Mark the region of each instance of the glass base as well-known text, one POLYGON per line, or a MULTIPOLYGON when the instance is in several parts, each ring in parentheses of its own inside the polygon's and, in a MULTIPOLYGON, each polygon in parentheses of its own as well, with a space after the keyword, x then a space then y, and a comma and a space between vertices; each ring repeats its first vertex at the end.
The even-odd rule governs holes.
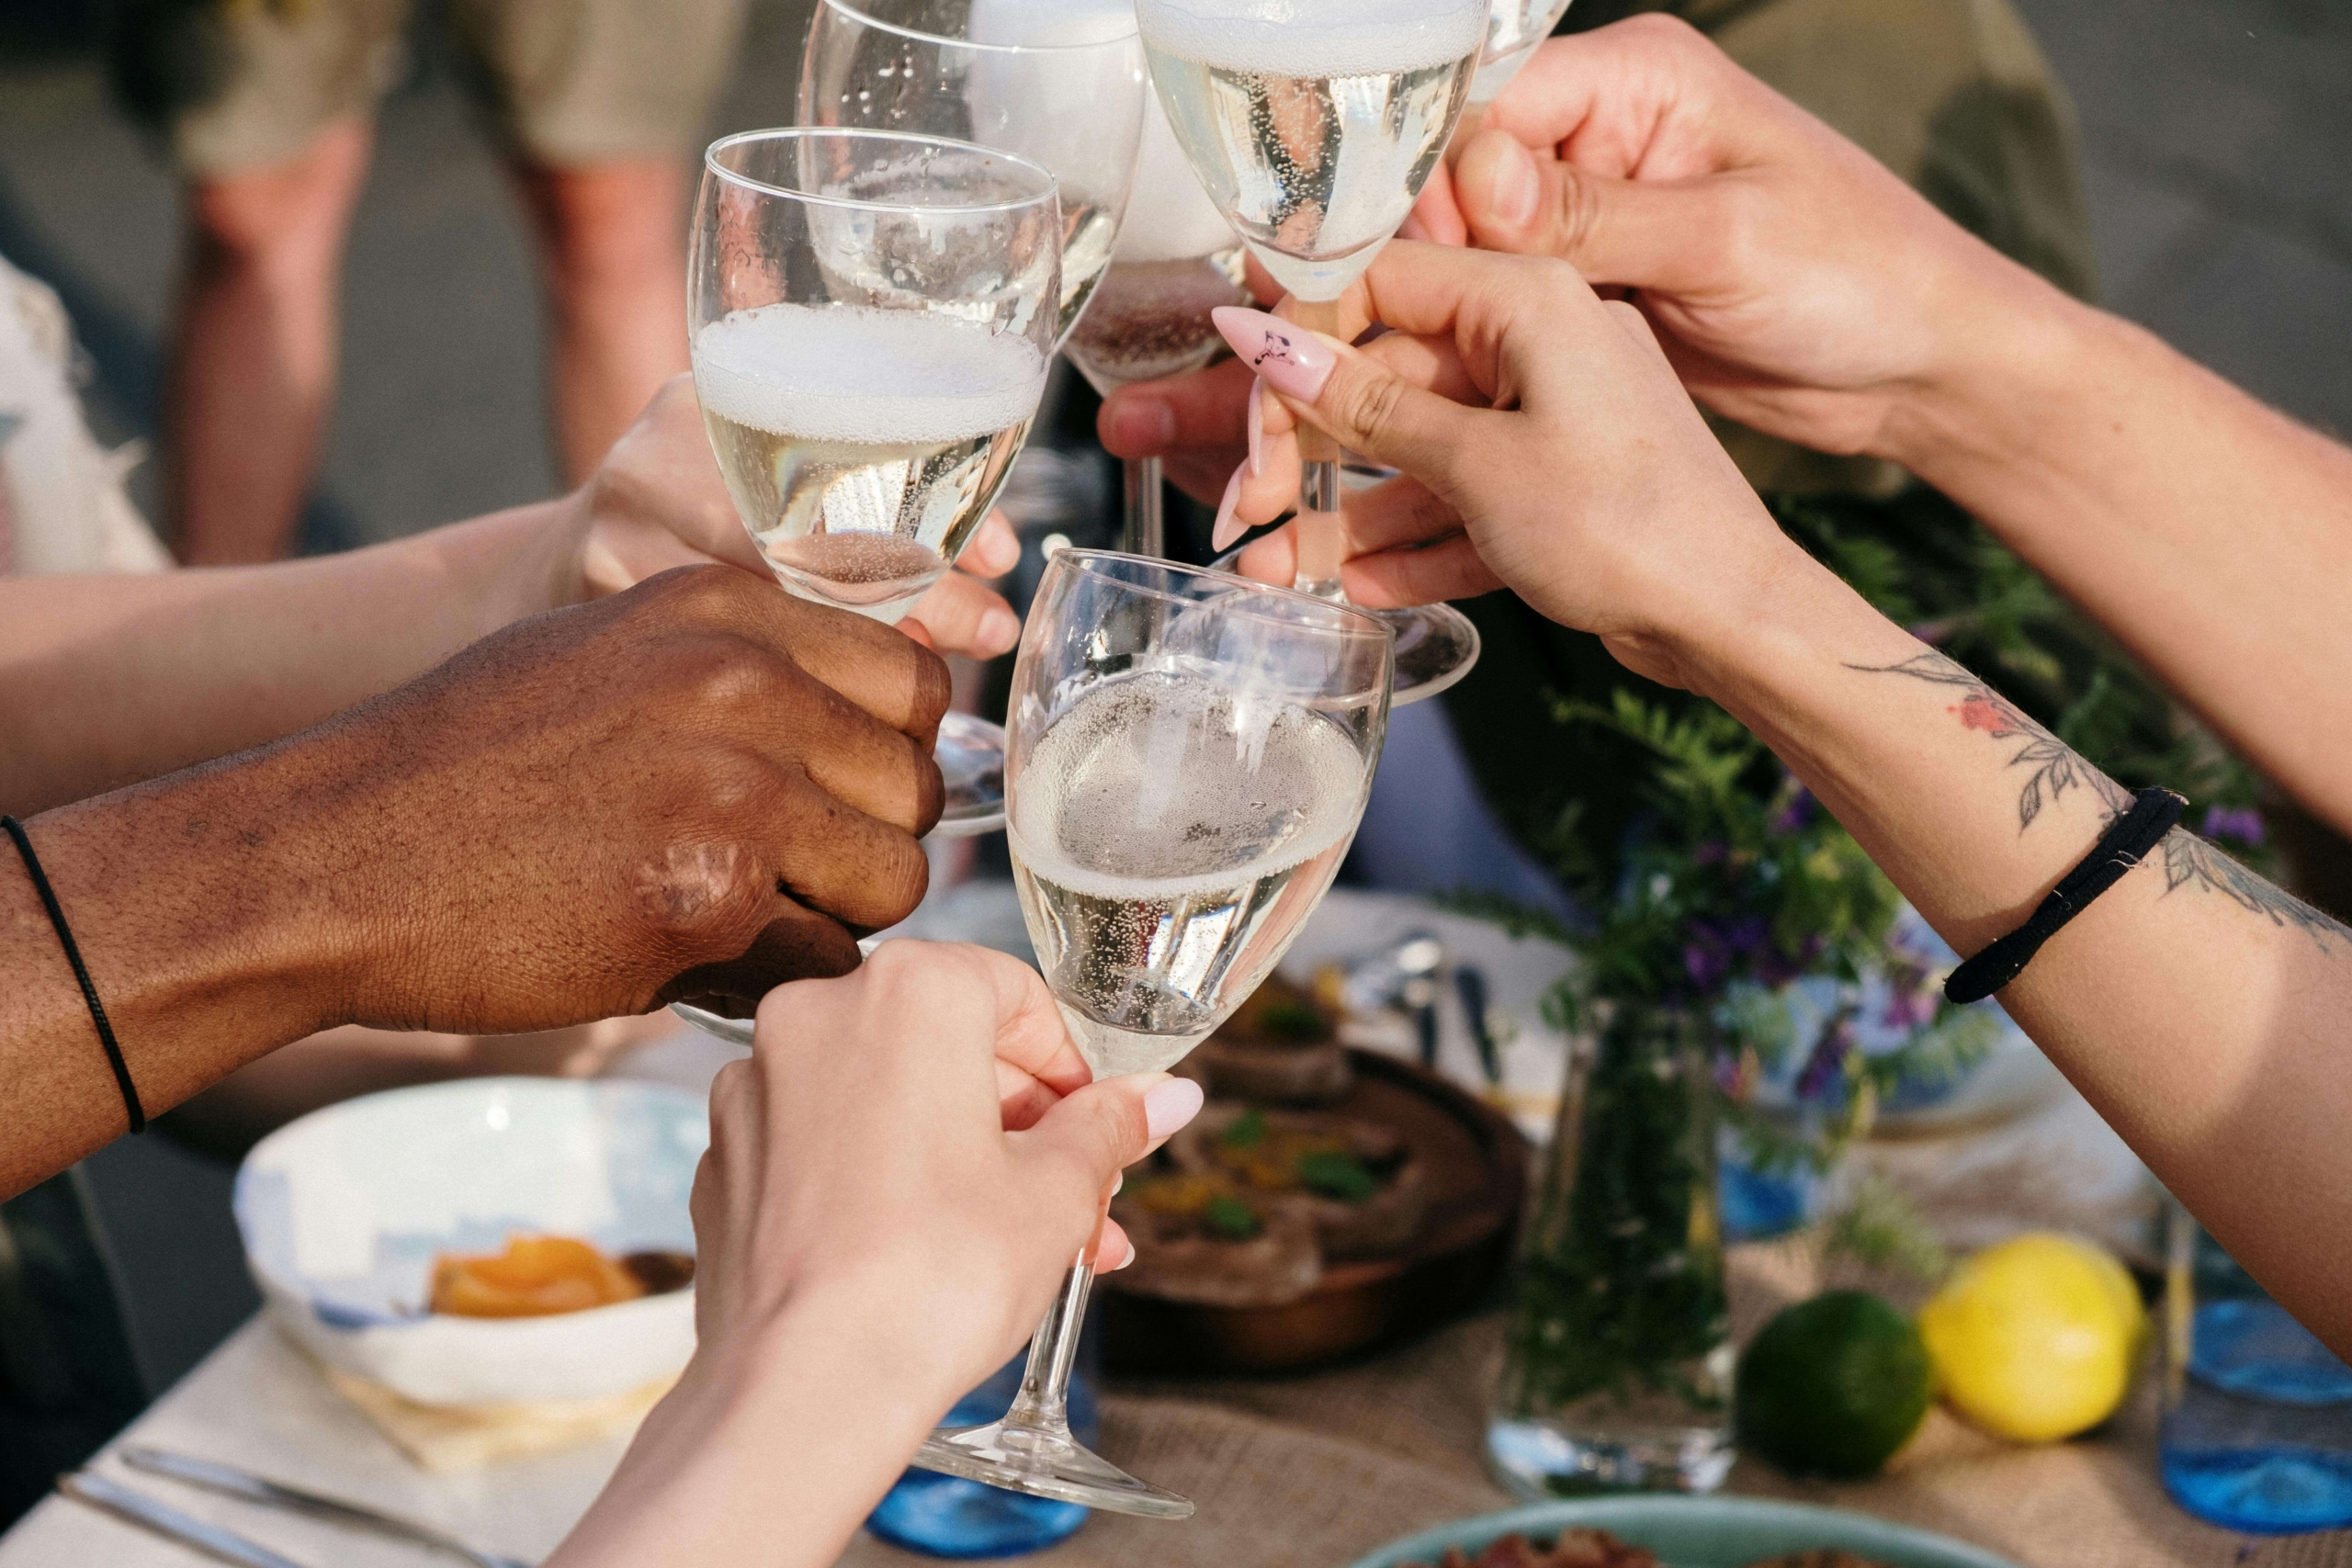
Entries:
POLYGON ((1630 1436, 1570 1428, 1540 1420, 1495 1418, 1488 1425, 1487 1444, 1489 1471, 1505 1489, 1524 1501, 1622 1492, 1710 1493, 1721 1487, 1736 1456, 1726 1430, 1711 1426, 1630 1436))
POLYGON ((1478 629, 1462 614, 1448 604, 1435 604, 1406 609, 1365 611, 1390 626, 1395 635, 1395 678, 1391 706, 1400 706, 1438 695, 1462 680, 1475 667, 1482 648, 1478 629))
POLYGON ((944 785, 944 809, 932 835, 948 838, 976 836, 1001 829, 1004 825, 1004 732, 1001 728, 969 714, 950 711, 941 721, 934 754, 944 785))
POLYGON ((1189 1499, 1142 1482, 1096 1456, 1067 1435, 1001 1421, 977 1427, 936 1432, 925 1441, 910 1461, 915 1468, 959 1477, 1021 1493, 1112 1512, 1171 1520, 1191 1517, 1196 1506, 1189 1499))

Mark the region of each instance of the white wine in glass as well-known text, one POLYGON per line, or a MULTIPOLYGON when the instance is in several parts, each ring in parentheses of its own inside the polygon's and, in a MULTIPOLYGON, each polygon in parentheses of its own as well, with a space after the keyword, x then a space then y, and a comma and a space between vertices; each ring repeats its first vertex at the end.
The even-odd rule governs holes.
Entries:
MULTIPOLYGON (((1312 331, 1336 331, 1338 299, 1396 233, 1450 140, 1491 23, 1490 0, 1137 0, 1137 16, 1155 85, 1175 132, 1209 196, 1295 302, 1298 324, 1312 331)), ((1310 426, 1298 434, 1303 473, 1296 523, 1297 589, 1343 602, 1340 454, 1336 444, 1310 426)), ((1379 612, 1396 636, 1396 702, 1419 701, 1451 687, 1476 663, 1480 640, 1474 626, 1450 605, 1379 612)))
MULTIPOLYGON (((1065 548, 1049 561, 1025 627, 1008 712, 1007 793, 1011 846, 1025 919, 1046 981, 1097 1077, 1167 1068, 1231 1014, 1279 960, 1325 892, 1360 819, 1385 734, 1393 670, 1391 634, 1365 612, 1231 576, 1131 555, 1065 548)), ((1080 1258, 1035 1339, 1019 1394, 1001 1421, 934 1433, 912 1459, 915 1466, 1096 1508, 1164 1518, 1188 1517, 1193 1503, 1122 1471, 1080 1445, 1068 1427, 1066 1393, 1092 1270, 1080 1258)))
POLYGON ((940 313, 777 302, 729 313, 700 327, 693 347, 696 389, 713 450, 740 513, 773 570, 794 592, 876 618, 897 620, 943 575, 983 518, 1023 443, 1043 390, 1046 360, 1026 338, 940 313))

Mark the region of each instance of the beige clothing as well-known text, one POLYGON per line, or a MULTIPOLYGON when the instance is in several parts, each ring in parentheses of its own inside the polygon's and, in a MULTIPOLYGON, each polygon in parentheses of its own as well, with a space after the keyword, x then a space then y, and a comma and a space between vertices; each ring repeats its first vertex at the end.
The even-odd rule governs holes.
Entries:
MULTIPOLYGON (((115 39, 117 83, 132 115, 164 139, 183 170, 200 178, 282 164, 295 157, 332 121, 368 114, 401 72, 413 0, 130 0, 115 39)), ((693 152, 732 68, 748 0, 447 0, 447 20, 467 85, 509 151, 534 163, 559 166, 693 152)))

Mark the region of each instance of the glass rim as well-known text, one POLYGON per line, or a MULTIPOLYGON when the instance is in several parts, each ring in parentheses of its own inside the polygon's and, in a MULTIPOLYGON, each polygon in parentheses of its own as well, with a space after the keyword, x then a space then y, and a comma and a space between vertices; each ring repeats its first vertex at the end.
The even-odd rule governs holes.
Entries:
POLYGON ((982 52, 1013 54, 1045 54, 1099 50, 1124 44, 1140 37, 1139 22, 1135 22, 1130 11, 1130 30, 1098 40, 1069 43, 1035 43, 1022 44, 990 43, 931 32, 878 17, 851 0, 820 0, 821 5, 876 28, 896 36, 982 52))
POLYGON ((709 142, 702 158, 706 174, 738 186, 778 198, 843 209, 882 212, 917 212, 952 215, 1009 212, 1058 199, 1058 177, 1035 161, 1003 150, 956 139, 916 132, 842 127, 785 127, 739 131, 709 142), (983 202, 922 204, 827 195, 777 185, 721 166, 717 160, 723 150, 755 141, 871 140, 977 153, 1028 171, 1043 181, 1044 188, 1036 194, 983 202))
MULTIPOLYGON (((1159 570, 1235 585, 1227 593, 1239 589, 1310 607, 1337 616, 1340 623, 1322 629, 1325 634, 1344 637, 1374 635, 1393 644, 1395 634, 1389 624, 1363 607, 1250 579, 1234 572, 1130 552, 1066 546, 1046 562, 1048 570, 1066 558, 1073 559, 1079 570, 1088 570, 1097 563, 1120 562, 1147 566, 1159 570)), ((1118 585, 1134 592, 1172 604, 1199 604, 1203 600, 1120 579, 1118 585)))

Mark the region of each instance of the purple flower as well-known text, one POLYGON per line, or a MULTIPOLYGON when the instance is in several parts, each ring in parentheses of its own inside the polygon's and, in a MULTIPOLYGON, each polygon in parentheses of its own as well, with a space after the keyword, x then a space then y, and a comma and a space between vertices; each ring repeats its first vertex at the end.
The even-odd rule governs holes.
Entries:
POLYGON ((1699 940, 1687 944, 1683 955, 1686 971, 1694 986, 1702 993, 1712 993, 1728 977, 1731 959, 1717 941, 1699 940))
POLYGON ((1819 1098, 1839 1076, 1855 1043, 1850 1014, 1841 1012, 1817 1041, 1795 1084, 1795 1092, 1800 1100, 1819 1098))
POLYGON ((1776 834, 1787 835, 1800 831, 1811 823, 1817 811, 1816 802, 1809 791, 1799 787, 1790 798, 1769 820, 1769 828, 1776 834))
POLYGON ((2266 828, 2260 813, 2253 809, 2233 809, 2213 805, 2205 813, 2201 830, 2204 837, 2217 841, 2233 840, 2250 847, 2260 847, 2266 840, 2266 828))
POLYGON ((1776 987, 1785 985, 1799 977, 1809 970, 1823 950, 1825 941, 1817 932, 1804 937, 1794 953, 1788 953, 1775 946, 1767 950, 1757 961, 1757 976, 1765 985, 1776 987))
POLYGON ((1722 840, 1711 840, 1696 847, 1691 853, 1692 863, 1697 866, 1709 866, 1725 862, 1729 855, 1729 846, 1722 840))

